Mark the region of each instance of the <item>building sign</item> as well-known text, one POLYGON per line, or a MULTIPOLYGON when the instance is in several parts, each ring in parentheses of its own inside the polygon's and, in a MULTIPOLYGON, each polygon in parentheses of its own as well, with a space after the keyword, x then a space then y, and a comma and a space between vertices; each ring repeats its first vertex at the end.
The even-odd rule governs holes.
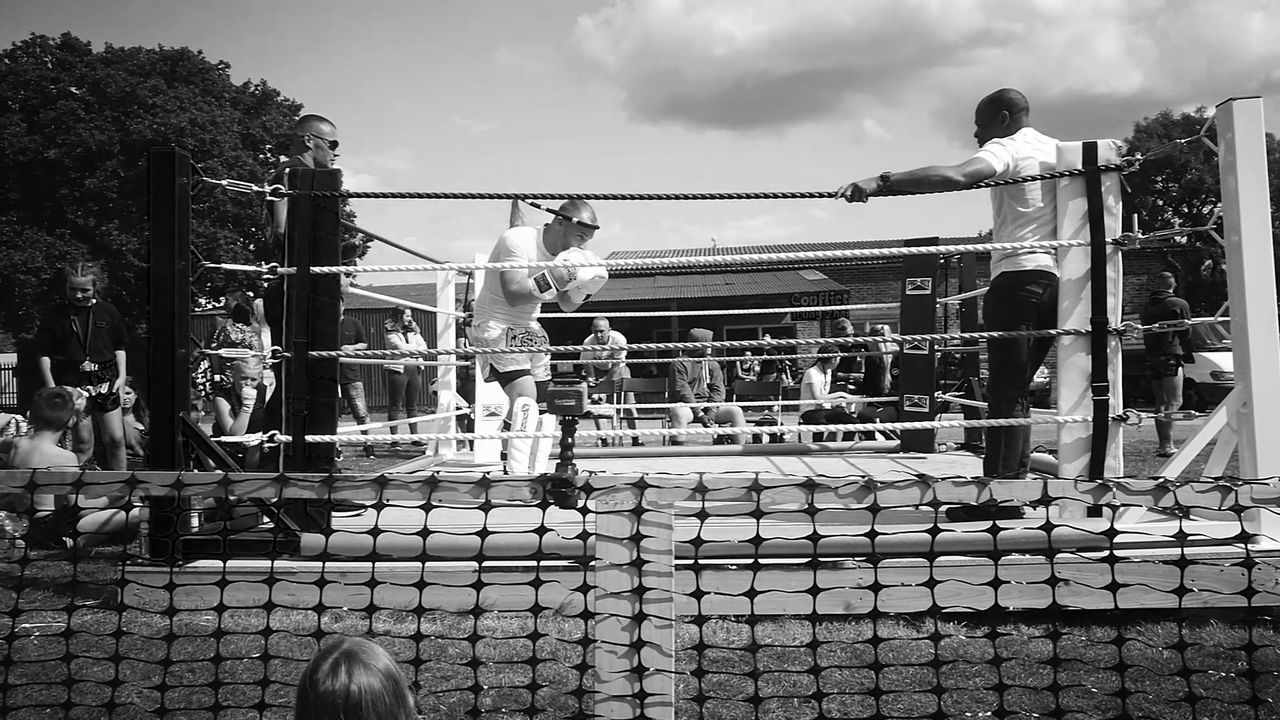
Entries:
POLYGON ((791 311, 791 322, 828 320, 847 315, 847 311, 819 310, 804 310, 808 307, 819 307, 850 304, 848 291, 842 290, 807 293, 795 293, 790 296, 790 305, 797 310, 791 311))

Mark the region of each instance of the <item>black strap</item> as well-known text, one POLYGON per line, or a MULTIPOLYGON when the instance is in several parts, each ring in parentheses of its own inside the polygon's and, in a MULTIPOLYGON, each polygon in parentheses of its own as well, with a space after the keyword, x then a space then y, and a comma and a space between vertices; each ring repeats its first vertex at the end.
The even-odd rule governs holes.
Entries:
POLYGON ((1091 387, 1093 407, 1091 451, 1089 465, 1089 479, 1101 479, 1105 477, 1106 457, 1110 426, 1109 335, 1106 232, 1101 177, 1101 172, 1098 168, 1098 142, 1091 141, 1083 144, 1083 165, 1089 170, 1085 174, 1087 209, 1090 237, 1091 262, 1090 267, 1090 330, 1091 352, 1091 387))

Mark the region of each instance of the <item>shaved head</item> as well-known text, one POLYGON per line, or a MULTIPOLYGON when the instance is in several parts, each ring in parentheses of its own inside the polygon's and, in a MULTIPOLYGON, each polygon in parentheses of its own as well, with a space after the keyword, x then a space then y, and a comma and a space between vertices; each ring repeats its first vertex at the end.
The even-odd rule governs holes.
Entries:
POLYGON ((299 134, 308 133, 319 133, 331 138, 337 129, 333 122, 322 116, 314 114, 307 114, 300 117, 295 123, 294 128, 295 132, 299 134))
POLYGON ((1025 95, 1016 89, 1008 88, 1002 88, 984 97, 979 104, 979 111, 994 114, 1005 112, 1009 114, 1010 118, 1016 121, 1025 121, 1029 116, 1029 103, 1025 95))
POLYGON ((578 199, 572 199, 566 201, 560 205, 558 209, 560 213, 568 216, 592 226, 598 226, 598 220, 593 208, 586 201, 578 199))

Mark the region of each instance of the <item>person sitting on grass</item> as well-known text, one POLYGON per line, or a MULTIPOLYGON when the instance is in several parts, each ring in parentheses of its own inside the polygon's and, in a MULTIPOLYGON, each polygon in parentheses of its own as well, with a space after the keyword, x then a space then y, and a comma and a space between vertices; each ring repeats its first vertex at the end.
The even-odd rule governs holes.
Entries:
MULTIPOLYGON (((63 549, 69 545, 70 536, 80 548, 85 549, 102 543, 128 528, 137 526, 142 519, 141 510, 122 507, 119 499, 109 498, 62 497, 37 493, 32 499, 35 521, 28 536, 28 544, 33 547, 63 549), (74 520, 74 529, 68 527, 74 520)), ((16 469, 78 471, 81 463, 75 453, 61 446, 65 435, 80 419, 79 399, 74 389, 56 386, 39 389, 33 399, 30 412, 32 434, 0 441, 0 452, 8 451, 9 467, 16 469)))
POLYGON ((417 713, 413 694, 391 655, 383 647, 366 638, 342 637, 322 646, 303 671, 297 687, 294 717, 298 720, 415 720, 417 713))

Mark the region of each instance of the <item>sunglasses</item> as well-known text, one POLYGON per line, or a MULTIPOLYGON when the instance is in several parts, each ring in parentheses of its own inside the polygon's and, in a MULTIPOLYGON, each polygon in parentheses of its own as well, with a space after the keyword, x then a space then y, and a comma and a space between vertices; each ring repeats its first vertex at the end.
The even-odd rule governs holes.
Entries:
POLYGON ((323 141, 331 152, 335 151, 339 148, 340 141, 335 139, 329 139, 313 133, 305 133, 299 137, 311 137, 323 141))

